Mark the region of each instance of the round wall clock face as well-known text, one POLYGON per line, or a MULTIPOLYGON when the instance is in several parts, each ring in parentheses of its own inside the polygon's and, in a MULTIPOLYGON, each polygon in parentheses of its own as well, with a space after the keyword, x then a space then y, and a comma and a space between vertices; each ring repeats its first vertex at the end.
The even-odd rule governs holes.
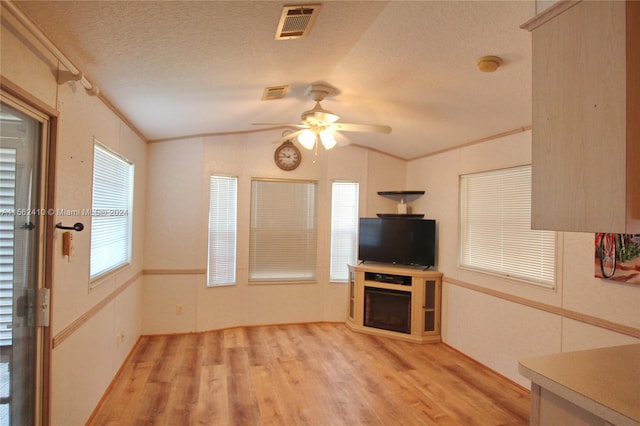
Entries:
POLYGON ((277 166, 281 169, 286 171, 290 171, 295 169, 300 165, 302 158, 300 150, 293 143, 289 141, 284 141, 275 151, 274 156, 274 160, 277 166))

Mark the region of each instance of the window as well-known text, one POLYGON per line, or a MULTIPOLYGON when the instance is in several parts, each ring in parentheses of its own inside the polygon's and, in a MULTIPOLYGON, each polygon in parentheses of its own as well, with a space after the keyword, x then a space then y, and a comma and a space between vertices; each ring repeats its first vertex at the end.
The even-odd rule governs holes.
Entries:
POLYGON ((555 232, 531 230, 531 166, 524 166, 494 171, 465 175, 460 177, 460 266, 532 282, 549 287, 554 287, 555 265, 555 232))
POLYGON ((235 284, 236 278, 236 245, 237 223, 237 177, 219 176, 210 176, 209 228, 207 285, 211 286, 235 284))
POLYGON ((93 192, 92 209, 90 213, 91 218, 91 241, 90 276, 93 280, 109 272, 130 262, 131 250, 131 220, 133 192, 133 164, 96 142, 94 149, 93 192))
POLYGON ((358 220, 359 184, 355 182, 334 182, 332 186, 331 236, 330 275, 330 281, 348 281, 348 273, 347 264, 354 264, 357 260, 357 242, 358 220))
POLYGON ((317 225, 317 183, 308 181, 252 180, 250 231, 249 267, 249 281, 311 281, 316 277, 317 225))

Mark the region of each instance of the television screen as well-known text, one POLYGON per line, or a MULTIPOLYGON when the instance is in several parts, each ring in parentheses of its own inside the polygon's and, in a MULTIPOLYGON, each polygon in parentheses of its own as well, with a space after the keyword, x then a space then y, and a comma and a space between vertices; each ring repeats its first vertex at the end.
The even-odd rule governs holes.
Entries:
POLYGON ((359 227, 358 257, 362 262, 366 261, 430 267, 435 265, 436 225, 435 220, 406 218, 360 218, 359 227))

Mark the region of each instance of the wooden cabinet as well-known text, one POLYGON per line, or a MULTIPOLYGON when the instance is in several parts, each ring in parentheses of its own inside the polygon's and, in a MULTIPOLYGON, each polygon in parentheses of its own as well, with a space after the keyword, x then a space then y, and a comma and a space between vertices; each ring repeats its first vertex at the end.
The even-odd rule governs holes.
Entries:
POLYGON ((440 342, 441 294, 442 273, 418 268, 372 263, 349 267, 349 289, 348 312, 346 324, 351 330, 377 335, 397 338, 418 343, 440 342))
POLYGON ((349 266, 349 277, 348 281, 349 291, 348 318, 349 321, 353 322, 355 319, 355 286, 356 272, 353 267, 349 266))
POLYGON ((563 0, 522 26, 532 32, 533 72, 532 179, 532 228, 537 229, 589 232, 640 233, 640 78, 640 1, 594 1, 569 2, 563 0))

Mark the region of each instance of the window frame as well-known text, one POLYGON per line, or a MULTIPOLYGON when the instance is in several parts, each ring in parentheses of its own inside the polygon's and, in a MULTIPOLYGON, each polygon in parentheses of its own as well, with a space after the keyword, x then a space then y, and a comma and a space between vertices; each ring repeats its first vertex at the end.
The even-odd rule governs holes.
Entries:
POLYGON ((92 187, 91 210, 88 212, 91 219, 90 254, 89 276, 91 289, 100 284, 104 279, 117 271, 131 264, 132 249, 133 241, 133 206, 135 187, 135 167, 134 163, 124 156, 116 152, 98 140, 94 138, 92 177, 92 187), (122 209, 121 206, 112 206, 112 208, 96 208, 95 192, 96 186, 96 150, 101 150, 105 154, 116 160, 120 161, 127 166, 128 180, 127 186, 128 194, 126 195, 127 203, 126 209, 122 209), (125 237, 126 244, 125 253, 123 260, 113 263, 106 268, 103 268, 94 274, 92 270, 92 258, 96 255, 95 236, 95 230, 99 228, 96 224, 96 218, 113 217, 123 217, 127 218, 126 224, 125 237), (126 214, 122 214, 122 210, 126 210, 126 214), (111 214, 107 213, 111 210, 111 214))
POLYGON ((349 279, 349 273, 347 265, 356 263, 358 259, 358 241, 359 199, 360 185, 358 181, 338 180, 334 180, 331 186, 331 216, 330 233, 331 239, 330 243, 329 264, 329 282, 347 283, 349 279), (352 207, 343 205, 336 205, 335 189, 337 185, 344 185, 355 186, 355 199, 352 207), (345 232, 343 227, 339 230, 335 229, 336 219, 336 209, 343 209, 349 207, 355 210, 355 217, 353 217, 353 227, 345 232), (350 258, 344 254, 349 248, 341 246, 337 251, 334 247, 337 241, 337 234, 351 236, 352 253, 350 258), (343 266, 344 272, 344 276, 338 275, 333 275, 338 272, 333 270, 339 267, 333 263, 342 261, 347 258, 343 266), (339 257, 333 254, 340 251, 339 257))
MULTIPOLYGON (((531 174, 531 164, 523 165, 463 174, 459 175, 458 267, 463 269, 495 276, 547 289, 555 289, 558 284, 558 235, 555 231, 531 230, 531 188, 530 184, 531 174), (528 250, 538 240, 540 250, 546 254, 538 258, 533 256, 530 264, 534 264, 535 259, 540 260, 540 269, 546 271, 538 276, 522 273, 514 273, 511 267, 494 267, 486 263, 479 265, 478 257, 489 259, 492 248, 499 249, 501 258, 498 263, 509 264, 509 258, 522 258, 517 254, 511 255, 511 250, 504 250, 505 243, 493 245, 479 236, 477 241, 483 241, 482 255, 473 256, 477 259, 469 262, 465 261, 465 254, 469 225, 465 219, 466 203, 465 179, 498 176, 499 179, 509 179, 507 173, 514 174, 528 168, 529 190, 528 194, 505 191, 501 191, 501 196, 509 198, 515 194, 516 199, 514 203, 507 205, 512 209, 528 205, 529 209, 528 217, 519 217, 520 221, 529 225, 528 231, 525 227, 518 228, 512 220, 504 220, 507 214, 502 206, 507 204, 491 204, 498 209, 500 218, 483 214, 485 220, 490 217, 494 220, 498 220, 500 229, 499 241, 503 241, 507 235, 516 235, 505 231, 516 231, 520 237, 506 240, 512 247, 516 246, 515 252, 522 254, 522 250, 516 249, 526 245, 521 243, 525 238, 531 238, 532 243, 526 246, 528 250)), ((489 229, 489 225, 485 221, 482 226, 476 224, 475 226, 484 230, 489 229)), ((485 198, 488 190, 484 189, 485 198)), ((479 199, 480 195, 474 194, 479 199)), ((480 249, 475 252, 480 254, 480 249)))
MULTIPOLYGON (((207 287, 219 287, 237 285, 237 279, 238 245, 237 246, 238 234, 238 190, 239 180, 238 176, 219 174, 211 174, 209 177, 209 202, 207 244, 207 279, 206 283, 207 287), (227 180, 233 180, 235 195, 233 198, 233 207, 232 211, 224 210, 225 215, 233 215, 233 222, 232 226, 233 240, 232 247, 229 251, 229 247, 225 248, 229 253, 233 253, 232 265, 226 264, 226 270, 224 275, 228 276, 232 275, 232 279, 219 282, 212 282, 212 277, 211 273, 212 267, 212 223, 213 201, 212 197, 213 193, 212 184, 214 178, 219 178, 227 180)), ((230 197, 224 199, 228 202, 230 197)), ((218 209, 219 213, 223 209, 218 209)))
MULTIPOLYGON (((252 178, 251 183, 249 229, 248 271, 248 284, 284 284, 313 283, 317 282, 318 257, 319 183, 314 180, 303 180, 264 178, 252 178), (302 242, 308 240, 313 243, 306 243, 285 238, 275 242, 280 243, 291 241, 289 245, 283 244, 277 247, 271 245, 268 251, 270 255, 274 256, 269 264, 285 268, 300 260, 293 257, 301 254, 299 250, 292 251, 292 247, 309 247, 309 251, 304 254, 306 268, 290 268, 291 272, 296 270, 304 272, 270 276, 264 269, 264 257, 255 252, 260 231, 283 231, 283 228, 255 227, 256 220, 262 220, 263 216, 258 216, 257 209, 264 206, 256 204, 256 197, 269 198, 256 193, 256 185, 263 184, 287 184, 307 185, 307 191, 313 187, 313 197, 303 200, 307 203, 312 202, 313 210, 305 210, 303 217, 299 216, 290 216, 293 227, 292 236, 301 238, 302 242), (309 228, 304 226, 310 223, 314 225, 309 228), (281 261, 277 256, 281 256, 285 260, 281 261)), ((271 207, 276 207, 277 216, 270 217, 274 226, 285 226, 277 221, 288 219, 281 213, 287 209, 278 209, 276 204, 295 206, 296 203, 290 203, 290 200, 271 201, 271 207)))

